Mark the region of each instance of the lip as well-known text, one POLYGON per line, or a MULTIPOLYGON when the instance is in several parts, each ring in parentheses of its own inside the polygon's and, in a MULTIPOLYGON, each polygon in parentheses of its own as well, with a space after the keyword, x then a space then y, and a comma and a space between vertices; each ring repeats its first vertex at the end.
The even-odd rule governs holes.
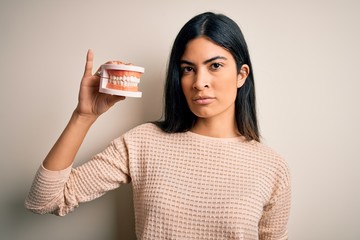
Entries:
POLYGON ((198 96, 196 97, 195 97, 192 99, 195 104, 204 105, 212 103, 215 99, 214 97, 208 96, 198 96))

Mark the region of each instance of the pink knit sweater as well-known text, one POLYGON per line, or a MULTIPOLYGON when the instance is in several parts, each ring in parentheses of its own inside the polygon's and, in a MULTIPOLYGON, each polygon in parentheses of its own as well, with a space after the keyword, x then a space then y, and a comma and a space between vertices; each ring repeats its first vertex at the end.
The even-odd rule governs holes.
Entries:
POLYGON ((37 213, 52 213, 62 216, 74 210, 80 203, 92 200, 125 183, 132 183, 136 225, 136 234, 138 239, 267 239, 287 239, 287 226, 290 204, 290 178, 286 162, 273 151, 262 144, 254 141, 249 142, 240 137, 236 138, 211 138, 190 132, 167 134, 154 125, 149 123, 138 126, 112 142, 103 152, 96 155, 89 161, 81 166, 56 172, 47 170, 42 167, 38 171, 25 204, 27 208, 37 213))

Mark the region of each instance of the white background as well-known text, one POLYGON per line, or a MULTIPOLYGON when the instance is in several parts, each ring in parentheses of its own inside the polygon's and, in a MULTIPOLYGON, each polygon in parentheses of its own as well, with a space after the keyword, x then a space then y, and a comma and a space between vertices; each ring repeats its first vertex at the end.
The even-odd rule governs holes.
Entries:
POLYGON ((116 239, 134 239, 131 188, 126 186, 114 191, 95 201, 84 204, 73 213, 63 218, 50 215, 39 216, 24 209, 23 203, 39 165, 63 129, 76 105, 79 82, 81 78, 87 49, 92 48, 95 54, 95 67, 109 60, 121 60, 145 67, 146 71, 139 86, 144 96, 140 99, 128 99, 115 106, 94 125, 78 155, 76 165, 80 164, 102 149, 113 139, 132 127, 144 122, 159 119, 162 111, 162 92, 167 61, 171 45, 179 29, 193 16, 204 11, 223 13, 234 19, 241 27, 248 43, 253 63, 257 91, 259 119, 263 141, 285 157, 291 167, 293 194, 292 209, 289 225, 290 239, 299 240, 351 240, 360 239, 360 187, 359 119, 360 61, 360 2, 355 0, 309 1, 220 1, 202 0, 162 1, 158 0, 146 1, 96 1, 88 0, 66 1, 38 1, 0 0, 0 71, 1 77, 0 98, 1 102, 0 221, 0 239, 22 240, 73 239, 79 240, 116 239))

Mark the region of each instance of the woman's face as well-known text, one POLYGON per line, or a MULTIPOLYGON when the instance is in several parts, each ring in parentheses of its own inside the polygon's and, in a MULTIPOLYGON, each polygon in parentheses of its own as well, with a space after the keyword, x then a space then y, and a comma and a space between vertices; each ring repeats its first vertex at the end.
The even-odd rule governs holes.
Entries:
POLYGON ((197 117, 207 119, 213 119, 228 120, 235 121, 235 101, 237 93, 237 89, 243 85, 248 74, 249 69, 247 65, 243 65, 239 74, 238 74, 235 61, 231 53, 222 47, 203 37, 200 37, 189 41, 180 62, 181 74, 181 84, 183 92, 186 98, 187 103, 190 109, 197 117))

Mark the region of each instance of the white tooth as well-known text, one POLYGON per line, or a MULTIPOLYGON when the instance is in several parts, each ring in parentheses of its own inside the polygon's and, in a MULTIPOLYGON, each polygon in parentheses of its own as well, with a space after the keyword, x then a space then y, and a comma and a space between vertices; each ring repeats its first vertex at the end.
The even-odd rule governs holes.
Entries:
POLYGON ((134 84, 135 83, 139 83, 140 81, 140 79, 135 77, 133 79, 134 84))

